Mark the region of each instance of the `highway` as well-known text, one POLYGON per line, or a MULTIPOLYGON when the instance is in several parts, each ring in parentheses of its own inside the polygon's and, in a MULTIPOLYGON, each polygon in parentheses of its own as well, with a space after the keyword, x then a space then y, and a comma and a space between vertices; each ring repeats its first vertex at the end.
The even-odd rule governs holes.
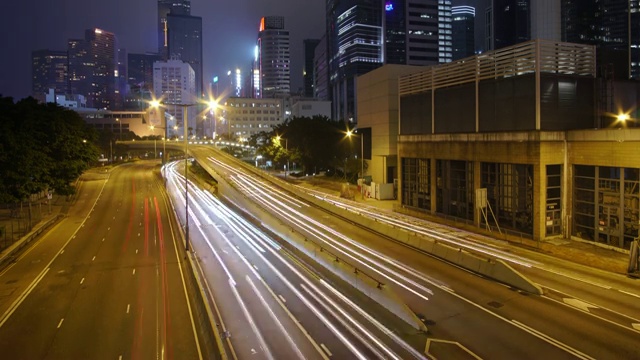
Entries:
MULTIPOLYGON (((346 297, 335 285, 338 281, 333 277, 321 278, 301 260, 282 248, 265 230, 246 220, 220 200, 189 183, 190 243, 196 256, 213 303, 228 354, 231 358, 246 359, 258 357, 268 359, 357 359, 380 358, 404 359, 424 357, 387 327, 372 318, 368 313, 374 311, 384 313, 385 309, 366 301, 357 301, 362 297, 352 291, 346 297)), ((183 221, 185 212, 183 165, 172 163, 164 172, 169 190, 173 197, 176 211, 183 221)), ((405 326, 401 322, 395 321, 396 325, 405 326)))
POLYGON ((109 173, 95 172, 83 175, 77 200, 66 218, 40 239, 0 274, 0 353, 4 359, 186 359, 213 358, 210 332, 198 326, 197 304, 192 299, 181 243, 174 235, 176 229, 171 216, 156 162, 139 162, 116 167, 109 173))
MULTIPOLYGON (((228 158, 213 150, 200 147, 192 150, 199 162, 207 164, 248 198, 252 199, 266 213, 272 214, 299 233, 321 243, 368 272, 383 276, 404 302, 422 318, 429 328, 428 338, 434 353, 454 350, 442 350, 446 344, 457 344, 480 358, 628 358, 640 353, 637 330, 592 314, 548 296, 533 296, 466 272, 391 241, 381 236, 353 226, 310 206, 293 207, 280 200, 289 194, 267 182, 259 180, 228 158)), ((279 233, 281 237, 291 242, 296 241, 284 233, 279 233)))

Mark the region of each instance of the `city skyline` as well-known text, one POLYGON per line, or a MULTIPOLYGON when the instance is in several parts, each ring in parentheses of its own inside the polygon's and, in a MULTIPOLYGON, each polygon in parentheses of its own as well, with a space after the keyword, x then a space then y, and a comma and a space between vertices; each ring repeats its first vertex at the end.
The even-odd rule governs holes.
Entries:
MULTIPOLYGON (((31 95, 31 51, 44 49, 65 50, 68 39, 75 38, 87 29, 100 28, 113 33, 118 37, 119 47, 126 49, 128 53, 145 53, 157 51, 157 0, 143 0, 132 3, 122 0, 117 0, 107 3, 88 3, 78 0, 66 0, 54 3, 38 0, 34 3, 11 3, 3 14, 0 28, 3 35, 2 48, 11 49, 12 56, 3 56, 0 76, 3 80, 0 84, 0 94, 20 99, 31 95), (23 22, 24 18, 31 18, 31 22, 23 22)), ((275 15, 284 17, 291 34, 292 54, 292 92, 302 88, 303 50, 303 40, 309 38, 320 38, 325 31, 325 0, 304 1, 282 0, 271 3, 265 3, 255 0, 238 0, 221 7, 211 2, 203 0, 192 0, 191 5, 191 14, 203 18, 203 80, 205 89, 213 76, 225 77, 228 70, 239 68, 245 73, 250 67, 257 36, 258 24, 261 17, 275 15), (299 16, 311 13, 315 16, 299 16), (224 34, 218 37, 217 33, 224 34)))

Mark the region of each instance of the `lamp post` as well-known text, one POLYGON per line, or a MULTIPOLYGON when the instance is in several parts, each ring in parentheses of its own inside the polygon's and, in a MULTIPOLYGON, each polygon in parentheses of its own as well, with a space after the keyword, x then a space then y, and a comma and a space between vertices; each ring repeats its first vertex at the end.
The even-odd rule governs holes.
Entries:
POLYGON ((287 173, 289 169, 289 163, 288 144, 288 139, 282 137, 278 135, 276 138, 278 141, 283 140, 285 141, 285 148, 287 159, 287 166, 285 170, 285 174, 284 178, 286 179, 287 177, 287 173))
POLYGON ((119 118, 116 118, 116 122, 120 123, 119 124, 119 136, 121 142, 122 140, 122 123, 119 118))
MULTIPOLYGON (((185 150, 184 148, 185 160, 184 165, 185 175, 184 173, 185 179, 185 249, 188 253, 190 251, 189 224, 188 201, 188 141, 189 143, 188 134, 188 108, 200 104, 194 103, 195 104, 172 103, 166 103, 163 105, 172 105, 177 106, 183 108, 183 113, 184 142, 185 150)), ((214 102, 209 102, 207 110, 215 107, 218 105, 214 102)))
POLYGON ((362 134, 356 134, 355 131, 347 130, 347 135, 350 139, 353 135, 360 138, 361 152, 360 154, 361 158, 361 176, 362 180, 361 189, 361 196, 363 200, 364 198, 364 163, 363 142, 363 138, 362 134))

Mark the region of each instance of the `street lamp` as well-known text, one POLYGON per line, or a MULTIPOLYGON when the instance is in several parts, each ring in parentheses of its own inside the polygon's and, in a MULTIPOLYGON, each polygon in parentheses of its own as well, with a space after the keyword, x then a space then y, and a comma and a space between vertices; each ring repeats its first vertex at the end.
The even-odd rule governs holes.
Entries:
POLYGON ((120 141, 122 141, 122 123, 119 118, 114 119, 119 123, 119 133, 120 141))
POLYGON ((285 170, 285 174, 284 178, 286 179, 287 177, 287 173, 289 169, 289 160, 288 145, 288 141, 287 139, 282 137, 279 135, 276 136, 276 141, 277 139, 279 143, 281 139, 285 141, 285 148, 287 159, 287 166, 285 170))
MULTIPOLYGON (((166 147, 167 131, 168 125, 165 117, 164 116, 165 120, 164 127, 157 127, 164 130, 163 146, 162 163, 163 164, 165 163, 166 151, 166 147)), ((149 104, 151 105, 150 106, 156 109, 159 109, 161 105, 159 101, 155 100, 152 100, 149 104)), ((154 157, 156 153, 157 154, 155 138, 154 141, 154 150, 155 152, 154 157)), ((153 124, 150 127, 153 132, 156 127, 153 124)))
POLYGON ((362 134, 358 134, 354 133, 358 130, 353 131, 349 130, 347 132, 347 137, 351 138, 353 136, 359 137, 360 138, 361 150, 360 157, 361 155, 361 176, 362 180, 361 189, 361 196, 363 200, 364 198, 364 161, 363 142, 363 138, 362 134))
MULTIPOLYGON (((188 253, 190 251, 189 230, 188 195, 188 141, 189 143, 188 134, 188 108, 193 106, 200 105, 197 103, 188 104, 178 103, 164 103, 164 105, 172 105, 184 108, 182 113, 183 117, 184 137, 184 144, 185 148, 184 152, 185 156, 184 168, 185 184, 185 249, 188 253)), ((217 107, 217 103, 211 100, 208 104, 207 110, 217 107)), ((159 106, 161 104, 158 102, 154 102, 159 106)))

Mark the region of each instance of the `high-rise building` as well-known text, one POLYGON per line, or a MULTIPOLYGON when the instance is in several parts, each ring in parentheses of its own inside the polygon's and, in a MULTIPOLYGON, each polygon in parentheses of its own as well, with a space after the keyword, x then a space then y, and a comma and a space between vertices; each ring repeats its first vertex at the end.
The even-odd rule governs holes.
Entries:
POLYGON ((168 38, 168 52, 170 57, 177 58, 191 65, 195 73, 195 79, 196 92, 199 97, 203 97, 203 74, 202 65, 203 61, 202 54, 202 18, 188 15, 179 15, 171 13, 167 16, 168 38))
POLYGON ((451 61, 452 41, 451 0, 388 0, 384 1, 366 0, 327 0, 327 35, 329 66, 330 94, 333 110, 333 117, 348 122, 357 122, 355 102, 355 83, 357 76, 364 74, 385 64, 434 65, 451 61))
POLYGON ((254 62, 252 79, 254 91, 254 96, 260 98, 271 98, 290 94, 290 46, 289 31, 285 30, 284 21, 284 17, 280 16, 266 16, 261 19, 258 33, 256 61, 254 62), (257 72, 259 75, 259 84, 255 84, 257 72))
POLYGON ((146 103, 152 99, 151 95, 153 91, 153 68, 154 62, 162 60, 159 54, 139 54, 131 53, 127 55, 127 79, 128 93, 126 97, 124 107, 129 110, 143 110, 149 105, 146 103))
POLYGON ((631 79, 640 80, 640 0, 630 0, 629 12, 630 30, 631 37, 630 42, 630 65, 631 79))
POLYGON ((476 43, 476 49, 483 51, 490 51, 533 39, 541 39, 557 41, 562 41, 561 20, 561 2, 556 0, 479 0, 477 4, 478 13, 481 14, 478 22, 480 26, 475 29, 481 31, 478 38, 482 39, 481 43, 476 43))
POLYGON ((72 95, 78 94, 86 96, 88 107, 114 109, 118 106, 117 97, 117 40, 115 34, 96 28, 85 30, 85 39, 69 39, 68 44, 68 93, 72 95))
POLYGON ((32 52, 32 96, 37 99, 44 100, 46 95, 50 89, 54 89, 56 94, 65 94, 67 90, 67 79, 68 57, 66 51, 60 51, 44 49, 32 52))
POLYGON ((321 39, 315 49, 314 58, 314 97, 320 100, 330 101, 329 84, 329 73, 327 49, 327 38, 325 34, 321 39))
MULTIPOLYGON (((175 118, 178 127, 183 130, 178 130, 178 134, 183 134, 184 126, 183 114, 185 110, 185 106, 179 106, 176 104, 193 104, 197 101, 195 79, 195 73, 190 64, 176 58, 165 61, 158 61, 154 63, 153 72, 153 79, 154 97, 161 100, 165 105, 165 110, 175 118)), ((194 108, 187 112, 188 116, 187 123, 196 131, 195 117, 198 111, 194 108)))
POLYGON ((529 0, 493 0, 493 26, 494 30, 493 35, 493 45, 492 49, 498 49, 526 41, 531 40, 531 16, 529 0))
POLYGON ((474 55, 475 51, 474 39, 475 15, 475 8, 470 6, 454 6, 451 11, 452 17, 452 60, 462 59, 474 55))
POLYGON ((138 87, 153 90, 153 67, 155 62, 161 60, 160 54, 144 54, 128 53, 128 83, 131 88, 138 87))
POLYGON ((167 23, 167 16, 171 13, 177 15, 190 15, 190 8, 191 10, 190 0, 158 0, 158 54, 165 60, 169 58, 168 48, 167 23))
MULTIPOLYGON (((631 26, 639 26, 630 24, 630 0, 609 0, 605 1, 589 0, 562 0, 562 35, 563 41, 586 44, 597 45, 597 63, 599 67, 599 76, 603 77, 621 79, 630 79, 630 63, 629 58, 631 45, 630 30, 631 26)), ((635 4, 637 9, 637 0, 635 4)))
POLYGON ((303 43, 304 43, 304 62, 303 75, 304 91, 303 95, 310 98, 314 96, 314 71, 315 73, 314 65, 315 47, 320 43, 320 39, 305 39, 303 43))

